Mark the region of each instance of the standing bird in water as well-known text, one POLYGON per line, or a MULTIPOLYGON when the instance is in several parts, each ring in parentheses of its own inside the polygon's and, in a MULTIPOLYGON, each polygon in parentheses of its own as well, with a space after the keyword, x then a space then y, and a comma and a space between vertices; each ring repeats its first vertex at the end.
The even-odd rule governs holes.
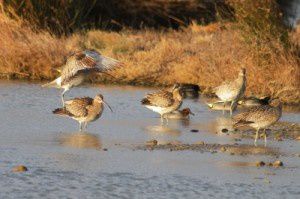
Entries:
POLYGON ((97 95, 96 95, 94 99, 90 98, 91 97, 76 98, 69 100, 65 102, 65 106, 63 108, 59 108, 54 110, 53 113, 58 115, 65 116, 69 117, 79 122, 79 130, 82 131, 82 130, 87 128, 87 124, 96 120, 101 117, 104 108, 103 104, 106 104, 110 109, 112 111, 111 107, 103 100, 103 96, 101 94, 97 95))
MULTIPOLYGON (((225 107, 226 103, 229 102, 231 103, 230 108, 230 114, 232 117, 232 113, 237 104, 238 101, 244 94, 246 86, 246 69, 244 68, 242 68, 239 73, 238 78, 233 81, 229 82, 225 82, 221 85, 215 88, 215 93, 221 101, 216 102, 216 103, 220 103, 220 102, 224 103, 224 109, 225 107)), ((224 110, 223 109, 223 112, 224 114, 224 110)))
POLYGON ((166 119, 168 123, 168 119, 165 116, 165 114, 170 113, 180 108, 181 107, 183 98, 181 93, 179 84, 175 84, 173 87, 171 92, 166 90, 162 90, 155 93, 148 94, 145 98, 141 100, 142 105, 146 106, 149 109, 160 114, 161 116, 161 122, 163 123, 165 118, 166 119))
POLYGON ((266 128, 279 120, 282 114, 282 105, 279 99, 273 99, 270 103, 270 105, 265 105, 254 107, 248 110, 233 117, 233 121, 235 121, 234 128, 237 128, 243 126, 248 126, 252 127, 256 129, 256 134, 254 142, 255 146, 259 135, 258 135, 260 129, 264 129, 265 147, 267 142, 266 128))
POLYGON ((120 61, 101 55, 97 51, 93 50, 85 50, 81 51, 75 53, 68 57, 66 62, 61 71, 61 76, 60 76, 51 82, 46 84, 42 85, 42 87, 55 87, 64 89, 61 95, 62 102, 64 106, 64 94, 73 87, 77 86, 82 83, 85 79, 87 77, 94 73, 105 73, 109 71, 114 69, 122 63, 120 61))

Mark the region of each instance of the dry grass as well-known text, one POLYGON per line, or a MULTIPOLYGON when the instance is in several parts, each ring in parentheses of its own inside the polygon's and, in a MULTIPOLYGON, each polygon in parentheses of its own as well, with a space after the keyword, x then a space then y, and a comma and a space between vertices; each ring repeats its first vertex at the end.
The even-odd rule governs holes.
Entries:
POLYGON ((54 77, 51 68, 56 67, 62 63, 67 51, 65 48, 65 39, 59 39, 52 36, 47 32, 41 31, 37 33, 29 28, 22 20, 13 20, 7 17, 1 10, 1 4, 0 7, 0 47, 0 76, 8 78, 48 79, 54 77))
POLYGON ((65 38, 58 38, 43 31, 37 32, 25 27, 24 22, 10 19, 0 12, 0 29, 1 33, 0 42, 0 72, 11 78, 46 79, 52 79, 57 73, 51 69, 59 66, 69 52, 80 49, 93 48, 105 55, 119 59, 125 63, 125 67, 116 70, 113 74, 117 79, 112 79, 108 76, 101 76, 96 78, 96 82, 159 86, 166 86, 177 82, 199 84, 205 94, 210 94, 212 89, 223 81, 235 78, 239 69, 243 66, 247 68, 247 95, 270 95, 274 97, 280 97, 284 103, 300 104, 300 77, 299 58, 296 54, 294 48, 282 38, 278 39, 279 30, 275 35, 263 36, 270 30, 274 33, 273 27, 264 29, 263 32, 256 32, 256 29, 250 29, 242 18, 237 22, 225 23, 215 23, 208 26, 201 26, 194 23, 189 26, 178 31, 172 30, 166 31, 142 30, 138 31, 126 30, 118 33, 94 30, 83 33, 77 33, 65 38), (253 30, 257 36, 253 35, 253 30))

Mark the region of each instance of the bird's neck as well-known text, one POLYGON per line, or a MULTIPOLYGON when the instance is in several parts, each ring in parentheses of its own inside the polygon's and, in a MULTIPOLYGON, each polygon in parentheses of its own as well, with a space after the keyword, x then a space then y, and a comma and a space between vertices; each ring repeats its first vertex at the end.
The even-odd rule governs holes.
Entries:
POLYGON ((173 96, 175 100, 179 101, 183 101, 181 100, 183 99, 181 94, 179 90, 174 90, 173 92, 173 96))
POLYGON ((281 116, 282 110, 282 103, 279 103, 276 107, 280 114, 281 116))
POLYGON ((99 112, 102 108, 103 110, 103 103, 95 100, 93 102, 94 111, 97 112, 99 112))
POLYGON ((185 117, 189 115, 189 112, 185 111, 181 111, 181 114, 185 117))

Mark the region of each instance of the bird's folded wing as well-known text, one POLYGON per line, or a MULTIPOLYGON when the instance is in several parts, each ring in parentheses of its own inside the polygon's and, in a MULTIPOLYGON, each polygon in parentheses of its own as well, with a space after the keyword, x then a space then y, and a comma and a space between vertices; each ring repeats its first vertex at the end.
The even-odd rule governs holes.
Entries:
POLYGON ((149 105, 153 106, 166 107, 170 106, 174 103, 173 94, 171 92, 165 91, 159 91, 159 92, 147 95, 146 98, 149 102, 148 106, 149 105))
POLYGON ((234 117, 233 119, 238 123, 241 122, 246 123, 244 122, 253 123, 255 121, 263 120, 266 112, 268 111, 268 106, 256 106, 258 107, 254 107, 246 111, 235 116, 234 117))
POLYGON ((66 101, 65 104, 66 110, 76 117, 84 117, 86 116, 88 112, 86 107, 92 104, 93 100, 92 98, 86 97, 84 98, 77 98, 70 100, 66 101))

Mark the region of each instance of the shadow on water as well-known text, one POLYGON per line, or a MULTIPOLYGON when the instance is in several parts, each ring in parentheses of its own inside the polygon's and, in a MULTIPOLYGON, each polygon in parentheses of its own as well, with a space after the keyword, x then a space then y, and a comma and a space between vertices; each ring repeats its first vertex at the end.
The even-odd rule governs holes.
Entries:
POLYGON ((150 139, 154 139, 158 141, 158 144, 165 144, 176 139, 180 136, 182 132, 180 130, 172 128, 167 126, 161 125, 156 125, 154 126, 146 126, 146 127, 142 129, 147 133, 150 138, 150 139))
POLYGON ((96 149, 98 150, 102 148, 102 143, 100 137, 97 135, 92 134, 85 132, 75 132, 71 133, 63 133, 58 139, 58 141, 59 145, 67 147, 77 148, 84 149, 96 149))
POLYGON ((230 117, 220 116, 218 118, 217 116, 215 120, 213 120, 209 125, 209 129, 210 127, 211 131, 216 132, 219 134, 220 133, 226 129, 229 131, 233 131, 234 130, 233 127, 233 122, 231 118, 230 117))

